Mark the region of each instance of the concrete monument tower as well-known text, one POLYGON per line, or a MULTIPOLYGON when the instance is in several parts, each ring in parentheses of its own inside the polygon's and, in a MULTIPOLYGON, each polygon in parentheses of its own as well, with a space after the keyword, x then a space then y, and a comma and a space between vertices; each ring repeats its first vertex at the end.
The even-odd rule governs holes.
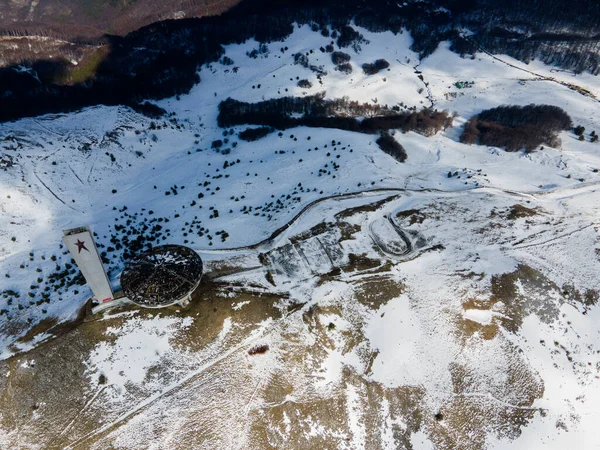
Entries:
POLYGON ((100 303, 107 302, 113 300, 114 294, 92 236, 88 226, 63 231, 64 232, 63 241, 69 250, 72 256, 82 273, 91 289, 95 300, 100 303))

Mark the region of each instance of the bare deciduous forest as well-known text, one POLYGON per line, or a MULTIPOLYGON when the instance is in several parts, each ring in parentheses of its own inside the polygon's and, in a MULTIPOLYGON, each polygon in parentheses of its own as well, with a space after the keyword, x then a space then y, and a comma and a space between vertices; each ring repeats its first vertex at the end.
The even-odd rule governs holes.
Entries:
MULTIPOLYGON (((75 71, 83 69, 72 64, 69 60, 79 46, 90 43, 74 41, 67 46, 52 50, 56 57, 31 60, 32 54, 22 47, 23 58, 18 58, 19 46, 11 50, 19 63, 0 69, 0 121, 14 120, 26 116, 69 111, 96 104, 114 105, 118 104, 135 105, 146 99, 158 99, 185 93, 201 81, 196 69, 203 64, 218 61, 223 55, 223 45, 242 42, 253 37, 260 43, 275 42, 290 34, 294 24, 309 24, 325 36, 331 36, 339 50, 351 48, 359 51, 364 36, 351 26, 352 22, 371 31, 410 32, 414 40, 412 48, 424 57, 434 51, 442 40, 450 40, 453 51, 466 56, 474 52, 478 46, 490 52, 508 54, 524 61, 536 59, 576 72, 587 70, 594 74, 600 73, 600 4, 592 0, 571 3, 558 0, 534 1, 500 0, 437 0, 409 3, 401 8, 391 0, 375 0, 366 4, 359 0, 340 2, 332 0, 299 2, 290 0, 271 2, 264 0, 246 0, 220 16, 157 22, 124 36, 105 35, 96 41, 104 50, 87 57, 95 59, 84 74, 75 71), (466 27, 474 33, 466 40, 459 31, 466 27), (63 48, 70 47, 69 54, 63 53, 63 48)), ((27 36, 40 30, 6 29, 0 32, 6 36, 27 36)), ((341 54, 332 53, 339 59, 338 70, 349 72, 351 67, 341 54)), ((55 39, 62 38, 57 30, 48 33, 55 39)))
POLYGON ((261 125, 278 129, 285 129, 300 126, 331 128, 367 133, 376 133, 383 130, 398 129, 404 132, 415 131, 427 136, 432 135, 452 125, 452 118, 447 111, 439 111, 426 108, 420 111, 401 111, 376 104, 364 104, 346 99, 324 100, 324 93, 312 96, 298 97, 286 97, 254 103, 241 102, 230 98, 220 103, 219 108, 218 125, 224 128, 244 124, 261 125))
POLYGON ((571 129, 573 125, 570 117, 563 109, 550 105, 536 105, 532 104, 525 106, 502 106, 483 111, 478 115, 471 118, 465 125, 460 141, 467 144, 476 144, 492 146, 503 148, 507 151, 518 151, 522 149, 526 151, 533 151, 543 144, 553 147, 558 147, 561 143, 558 137, 558 132, 571 129))

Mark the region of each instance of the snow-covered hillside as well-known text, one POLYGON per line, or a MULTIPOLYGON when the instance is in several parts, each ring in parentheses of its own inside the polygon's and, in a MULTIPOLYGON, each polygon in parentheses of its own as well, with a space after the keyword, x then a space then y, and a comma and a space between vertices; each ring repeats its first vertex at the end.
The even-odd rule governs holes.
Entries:
MULTIPOLYGON (((461 125, 480 111, 504 104, 550 104, 562 107, 588 133, 600 129, 597 100, 544 77, 578 85, 597 95, 600 82, 591 75, 556 74, 538 62, 530 67, 502 55, 462 59, 443 45, 422 62, 410 48, 410 34, 372 33, 357 27, 365 40, 343 51, 351 56, 352 73, 337 70, 325 48, 332 40, 304 25, 284 41, 261 45, 253 41, 227 47, 225 60, 200 68, 201 82, 188 94, 158 102, 168 115, 152 120, 125 107, 93 107, 71 114, 38 117, 0 125, 0 311, 0 353, 3 359, 36 346, 76 318, 91 292, 80 281, 60 240, 64 229, 90 224, 115 289, 126 260, 149 245, 172 243, 192 246, 210 264, 257 266, 259 252, 268 253, 273 287, 262 270, 224 278, 232 286, 254 287, 267 298, 229 293, 203 294, 218 313, 203 305, 186 314, 129 312, 75 330, 82 343, 66 365, 86 364, 75 393, 55 415, 57 397, 40 397, 25 424, 8 411, 0 411, 0 448, 35 447, 36 426, 46 430, 37 445, 76 448, 254 448, 258 445, 280 447, 291 438, 300 449, 309 436, 335 448, 527 448, 592 448, 599 443, 592 433, 600 398, 598 308, 585 299, 597 294, 600 269, 600 145, 566 131, 561 134, 562 147, 527 153, 460 144, 461 125), (413 132, 394 134, 409 156, 402 164, 378 149, 376 135, 303 127, 274 132, 252 143, 237 138, 246 126, 223 129, 217 126, 218 104, 227 98, 248 102, 323 92, 326 98, 419 109, 431 106, 455 113, 454 126, 430 138, 413 132), (345 225, 317 243, 296 244, 297 238, 323 221, 334 223, 347 208, 357 208, 346 222, 362 231, 347 238, 345 225), (400 258, 407 242, 392 242, 396 228, 387 218, 394 215, 410 241, 423 238, 433 250, 400 258), (316 202, 277 240, 255 251, 240 249, 268 238, 312 202, 316 202), (323 256, 322 240, 340 241, 340 262, 323 256), (390 67, 368 76, 360 67, 383 57, 390 67), (245 350, 265 341, 271 349, 264 355, 250 357, 245 350), (358 273, 328 277, 329 271, 350 265, 358 273), (383 275, 363 261, 363 257, 387 265, 383 275), (302 247, 302 263, 291 257, 289 243, 302 247), (194 418, 201 420, 202 439, 189 428, 194 418), (341 411, 321 414, 329 398, 341 411), (308 56, 309 67, 294 63, 297 52, 308 56), (300 88, 298 81, 307 79, 313 87, 300 88), (231 433, 215 429, 225 422, 231 433)), ((14 380, 52 371, 52 362, 39 363, 45 348, 62 357, 73 333, 1 364, 0 389, 14 392, 14 380)), ((28 401, 37 397, 30 391, 18 394, 28 401)), ((54 379, 50 391, 62 388, 54 379)))

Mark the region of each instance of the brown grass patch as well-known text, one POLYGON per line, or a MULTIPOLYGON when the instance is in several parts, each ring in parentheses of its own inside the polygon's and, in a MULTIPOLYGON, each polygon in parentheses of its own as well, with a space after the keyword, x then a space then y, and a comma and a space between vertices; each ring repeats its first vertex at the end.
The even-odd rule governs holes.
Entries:
POLYGON ((398 195, 393 195, 393 196, 383 199, 373 203, 347 209, 337 213, 334 217, 339 220, 348 218, 358 214, 369 212, 374 212, 382 206, 387 203, 394 200, 400 196, 398 195))
POLYGON ((396 217, 400 219, 408 219, 410 226, 416 223, 421 224, 427 217, 421 210, 415 209, 411 209, 409 210, 401 211, 396 214, 396 217))
POLYGON ((527 425, 533 418, 538 409, 532 407, 535 400, 542 397, 544 389, 542 381, 537 377, 520 357, 517 348, 507 349, 511 355, 506 372, 507 376, 504 380, 490 383, 482 379, 467 366, 459 363, 450 364, 450 368, 454 397, 441 407, 438 413, 442 415, 444 421, 432 420, 431 437, 437 448, 446 449, 485 449, 489 431, 499 438, 513 439, 519 436, 522 427, 527 425), (488 397, 488 393, 494 397, 488 397))
POLYGON ((327 222, 321 222, 310 229, 294 236, 290 237, 289 240, 293 245, 299 242, 324 233, 329 229, 333 227, 333 223, 327 222))
POLYGON ((537 270, 525 265, 519 265, 516 271, 492 277, 491 286, 492 295, 490 300, 494 302, 502 301, 505 306, 504 313, 506 317, 500 317, 499 320, 502 326, 509 331, 515 333, 521 326, 524 318, 534 312, 543 322, 548 322, 554 319, 558 313, 558 306, 551 299, 541 298, 544 294, 553 290, 558 291, 558 287, 537 270))
POLYGON ((520 204, 516 204, 511 206, 508 213, 507 218, 510 220, 515 220, 521 218, 531 217, 540 214, 543 210, 539 207, 533 208, 529 208, 524 206, 520 204))
MULTIPOLYGON (((499 330, 498 325, 492 318, 492 323, 488 324, 482 324, 478 322, 461 316, 459 320, 458 330, 462 336, 469 337, 478 334, 485 340, 489 340, 494 339, 497 335, 499 330)), ((489 299, 485 300, 476 298, 471 298, 462 304, 464 311, 471 309, 484 310, 491 310, 494 303, 493 301, 489 299)))
POLYGON ((367 257, 366 254, 360 254, 350 253, 348 256, 349 260, 349 264, 343 268, 345 272, 356 271, 361 271, 375 268, 381 265, 381 261, 377 259, 372 259, 367 257))
POLYGON ((374 277, 360 283, 355 290, 354 295, 358 302, 374 310, 378 309, 383 305, 387 303, 391 300, 400 296, 405 290, 405 286, 390 278, 374 277))
POLYGON ((353 239, 355 234, 361 231, 361 225, 356 225, 350 224, 346 222, 338 222, 338 227, 341 233, 340 243, 342 241, 349 240, 353 239))

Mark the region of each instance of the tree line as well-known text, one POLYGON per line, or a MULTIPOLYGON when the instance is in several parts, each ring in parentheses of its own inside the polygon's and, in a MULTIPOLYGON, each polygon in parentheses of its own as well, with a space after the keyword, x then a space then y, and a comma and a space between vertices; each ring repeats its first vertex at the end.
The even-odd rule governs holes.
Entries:
POLYGON ((452 116, 446 111, 440 111, 426 108, 420 111, 401 111, 381 105, 361 103, 346 98, 326 100, 323 92, 312 96, 294 97, 290 96, 253 103, 243 102, 229 98, 219 103, 218 125, 223 128, 246 124, 283 129, 300 126, 330 128, 366 133, 376 133, 383 130, 398 129, 404 132, 413 131, 429 136, 452 125, 452 116))
POLYGON ((382 151, 391 156, 395 159, 400 162, 404 162, 407 158, 407 154, 405 150, 402 145, 398 142, 387 132, 382 132, 381 136, 376 140, 377 145, 379 146, 382 151))

